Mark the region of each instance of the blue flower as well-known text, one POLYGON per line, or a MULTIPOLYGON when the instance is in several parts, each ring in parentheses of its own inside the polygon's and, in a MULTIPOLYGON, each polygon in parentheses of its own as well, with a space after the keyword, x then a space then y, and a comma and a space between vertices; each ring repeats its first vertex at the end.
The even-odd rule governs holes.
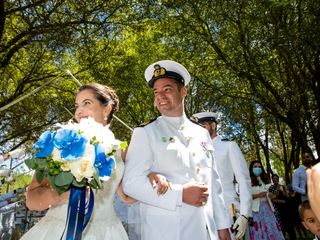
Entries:
POLYGON ((46 157, 52 153, 54 146, 53 142, 54 136, 56 134, 53 134, 49 131, 45 131, 39 138, 37 142, 33 145, 33 148, 37 151, 34 156, 36 158, 42 158, 46 157))
POLYGON ((101 144, 96 144, 95 147, 95 161, 94 166, 97 168, 99 176, 102 178, 108 176, 110 176, 113 168, 115 164, 115 161, 113 157, 106 158, 105 150, 101 144))
POLYGON ((57 149, 60 150, 61 156, 64 160, 75 160, 79 158, 84 154, 87 141, 87 139, 81 135, 77 133, 74 129, 62 129, 56 133, 54 140, 54 144, 57 149))

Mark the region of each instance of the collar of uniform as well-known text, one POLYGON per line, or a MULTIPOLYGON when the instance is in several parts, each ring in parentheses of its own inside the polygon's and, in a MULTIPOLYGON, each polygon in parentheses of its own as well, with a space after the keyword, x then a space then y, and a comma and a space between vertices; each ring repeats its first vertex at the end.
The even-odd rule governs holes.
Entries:
POLYGON ((183 115, 178 117, 171 117, 163 115, 162 116, 165 121, 176 128, 180 130, 184 130, 180 128, 183 128, 185 123, 187 119, 186 115, 183 112, 183 115))

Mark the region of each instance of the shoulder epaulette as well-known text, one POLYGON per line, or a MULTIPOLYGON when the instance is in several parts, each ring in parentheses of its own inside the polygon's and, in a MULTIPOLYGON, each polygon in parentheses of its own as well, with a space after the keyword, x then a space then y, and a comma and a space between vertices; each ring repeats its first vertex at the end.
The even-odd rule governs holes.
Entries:
POLYGON ((144 127, 149 124, 156 120, 158 118, 154 118, 154 119, 147 121, 139 125, 138 127, 144 127))

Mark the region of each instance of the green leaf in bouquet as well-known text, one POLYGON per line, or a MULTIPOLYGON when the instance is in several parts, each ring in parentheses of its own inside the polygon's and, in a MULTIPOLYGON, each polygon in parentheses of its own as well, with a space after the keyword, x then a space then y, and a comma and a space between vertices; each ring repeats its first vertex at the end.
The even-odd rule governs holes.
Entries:
POLYGON ((58 187, 55 183, 56 176, 54 176, 48 175, 48 179, 52 188, 60 195, 65 192, 69 189, 70 185, 59 186, 58 187))
POLYGON ((27 160, 26 158, 25 163, 29 169, 34 169, 35 167, 35 165, 36 159, 32 158, 28 159, 27 160))
POLYGON ((85 132, 79 129, 77 132, 79 134, 83 134, 85 132))
POLYGON ((86 179, 85 178, 80 182, 79 182, 74 178, 72 182, 72 185, 76 187, 81 187, 86 186, 86 179))
POLYGON ((55 184, 55 176, 49 175, 47 177, 49 181, 51 186, 54 188, 55 184))
POLYGON ((59 187, 68 185, 68 186, 72 183, 73 179, 73 175, 69 172, 60 172, 59 174, 55 176, 55 180, 54 181, 55 185, 59 186, 59 187))
POLYGON ((38 170, 36 170, 35 174, 36 178, 39 183, 42 182, 45 177, 47 177, 47 171, 40 169, 38 170))
POLYGON ((99 190, 99 188, 96 180, 94 179, 92 179, 89 184, 89 185, 92 189, 99 190))
POLYGON ((97 190, 101 190, 103 189, 103 185, 101 181, 101 180, 92 179, 89 184, 89 186, 93 189, 97 190))
POLYGON ((96 189, 103 189, 103 185, 97 172, 98 171, 94 171, 93 175, 93 179, 92 180, 90 183, 91 186, 91 183, 93 181, 95 181, 95 182, 94 186, 91 187, 94 187, 96 189))
POLYGON ((35 158, 36 162, 37 168, 43 168, 41 169, 46 168, 47 168, 47 159, 41 158, 35 158))
POLYGON ((108 158, 109 157, 113 156, 116 152, 117 150, 116 149, 112 149, 112 151, 108 153, 107 154, 108 158))
POLYGON ((57 175, 61 172, 63 172, 61 168, 62 162, 57 161, 53 161, 52 159, 47 161, 48 167, 49 170, 51 175, 57 175))
POLYGON ((90 139, 90 144, 92 145, 96 145, 100 143, 97 139, 97 138, 98 137, 94 136, 90 139))
POLYGON ((61 187, 54 185, 51 187, 60 195, 65 192, 68 191, 70 186, 66 186, 68 185, 64 186, 59 186, 61 187))

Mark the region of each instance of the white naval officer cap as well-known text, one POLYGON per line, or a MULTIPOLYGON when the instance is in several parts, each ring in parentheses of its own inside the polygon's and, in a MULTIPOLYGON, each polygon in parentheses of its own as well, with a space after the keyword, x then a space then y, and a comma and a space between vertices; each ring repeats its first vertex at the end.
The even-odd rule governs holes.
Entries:
POLYGON ((148 83, 149 87, 153 87, 154 83, 157 79, 164 78, 170 78, 175 80, 185 85, 186 85, 190 82, 191 78, 190 74, 184 66, 174 61, 170 60, 163 60, 150 64, 145 71, 145 78, 148 83))
POLYGON ((213 122, 217 123, 218 115, 217 113, 211 112, 202 112, 194 114, 193 113, 192 117, 196 122, 201 123, 209 121, 213 121, 213 122))

